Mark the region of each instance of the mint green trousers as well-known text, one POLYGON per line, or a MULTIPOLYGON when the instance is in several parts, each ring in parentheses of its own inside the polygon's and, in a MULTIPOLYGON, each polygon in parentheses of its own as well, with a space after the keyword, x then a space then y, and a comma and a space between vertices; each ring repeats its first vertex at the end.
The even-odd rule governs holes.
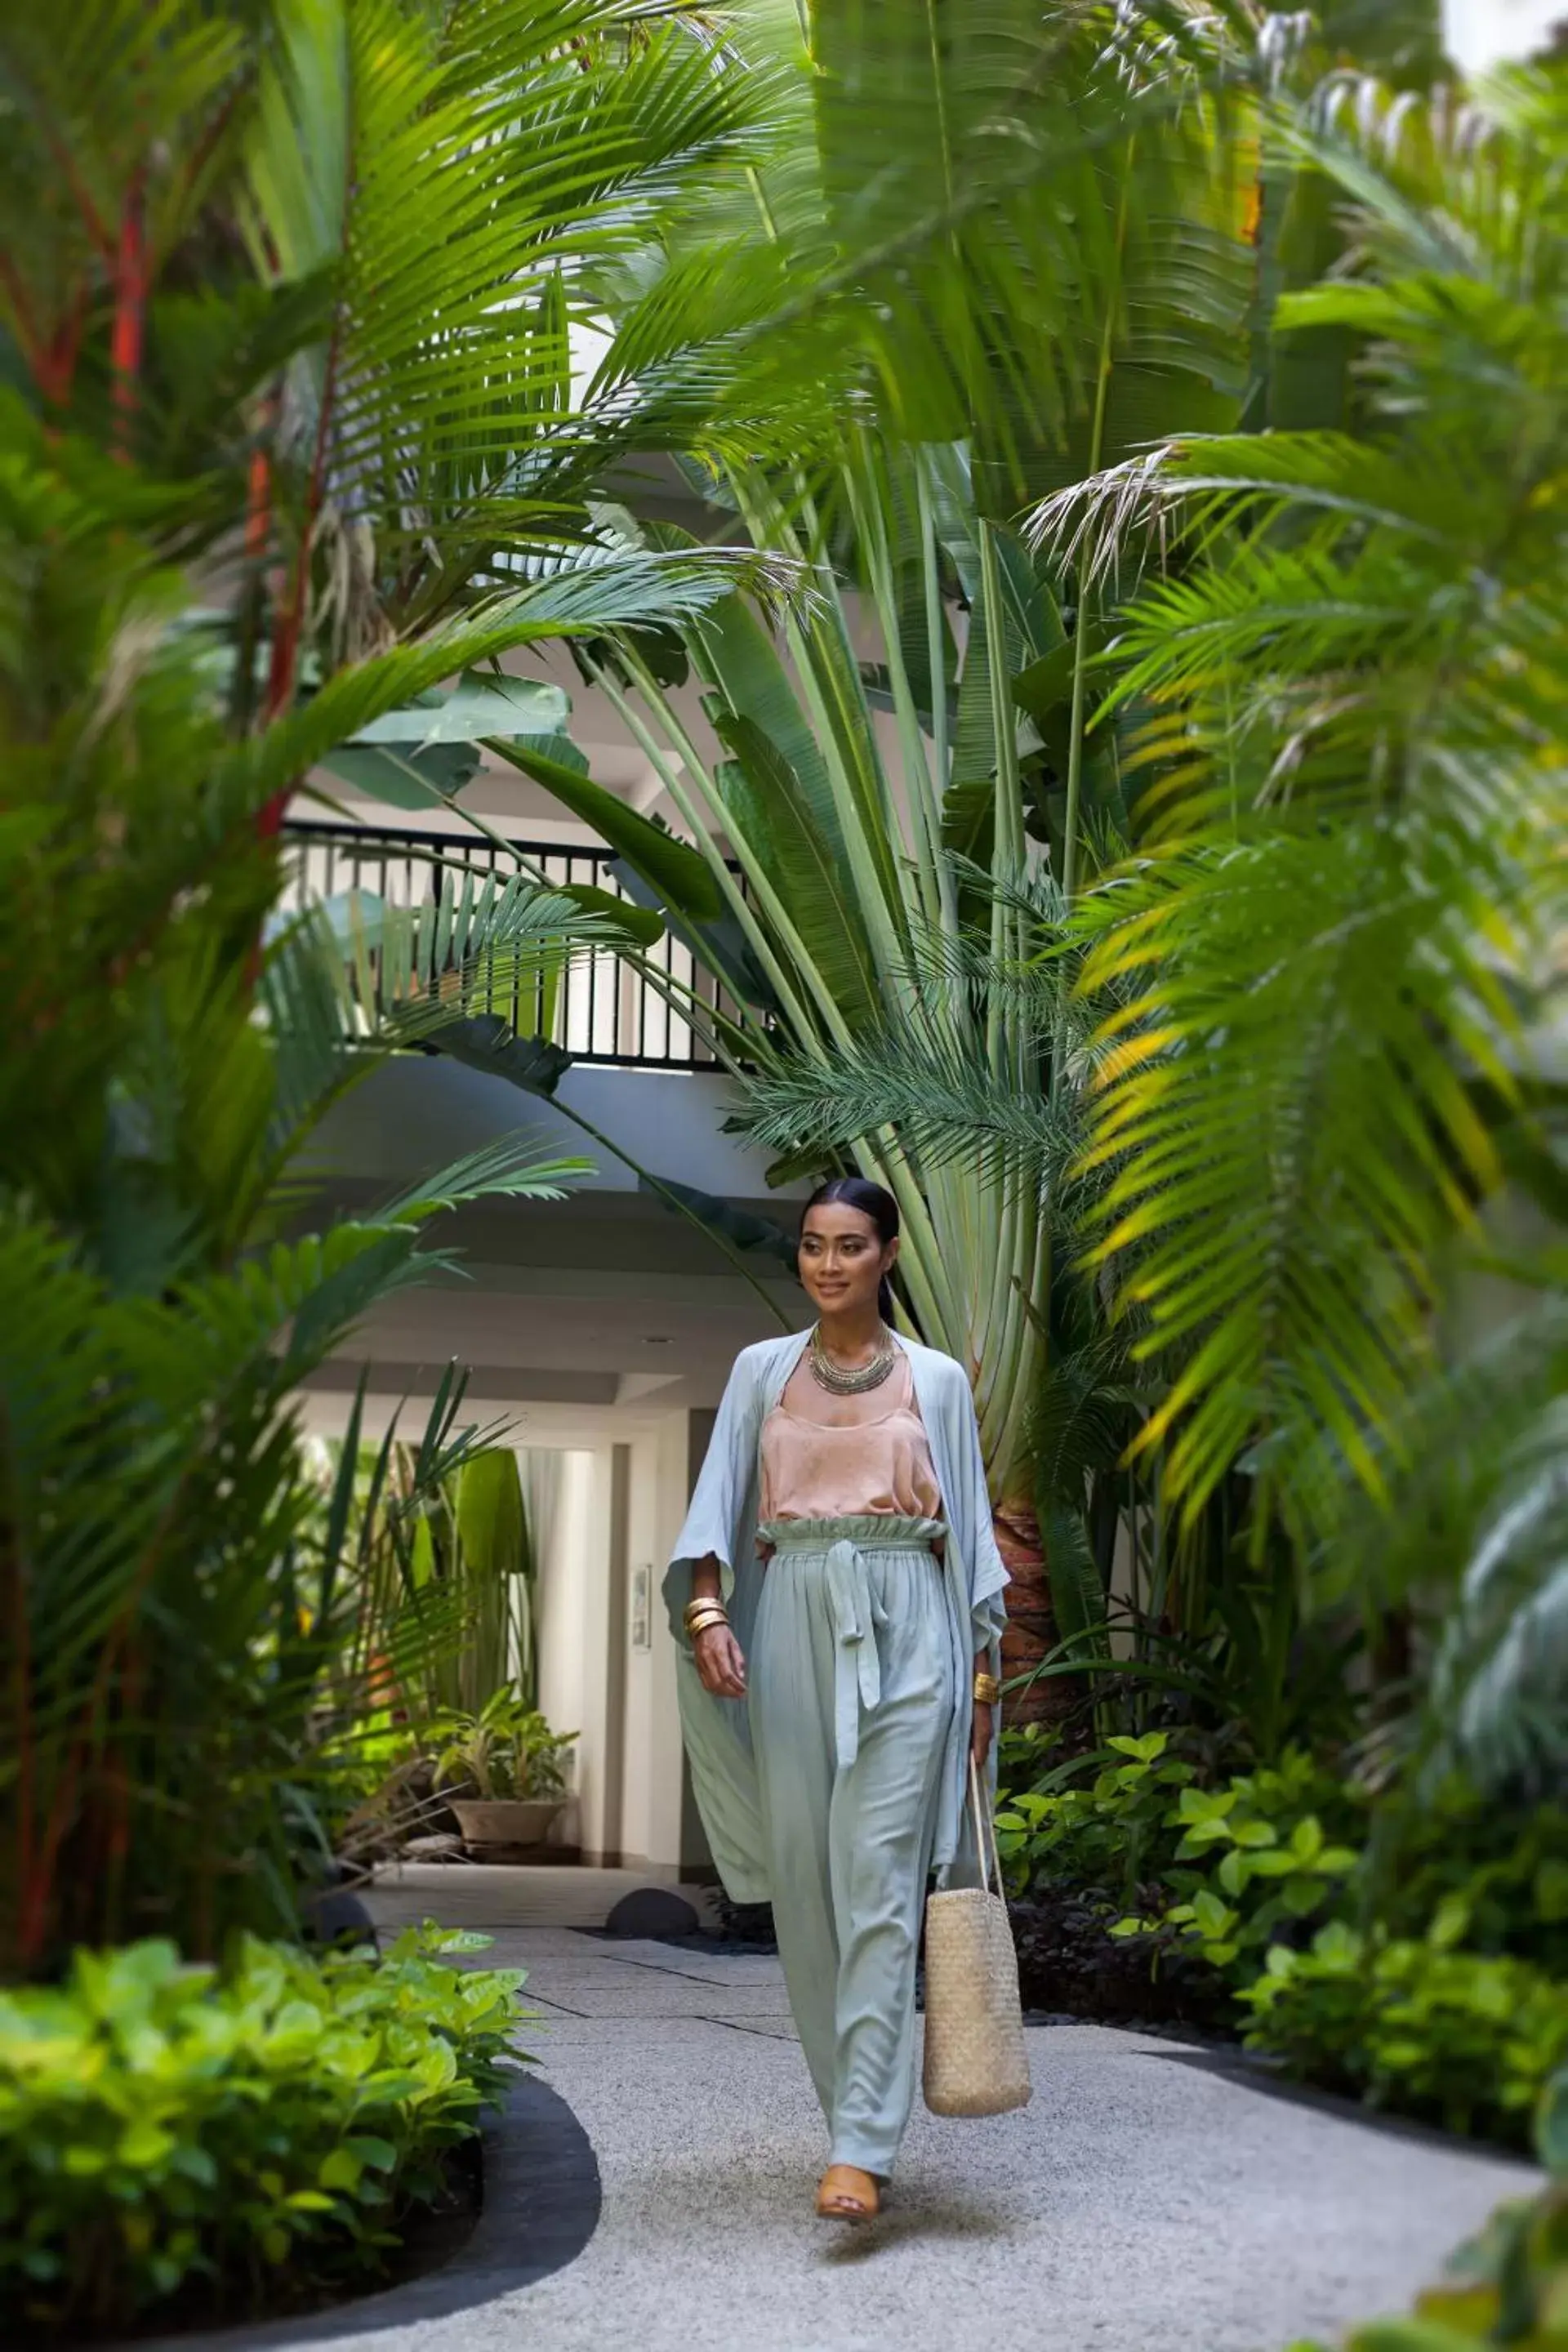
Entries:
POLYGON ((945 1532, 941 1522, 873 1516, 838 1520, 764 1522, 758 1534, 777 1547, 766 1568, 748 1665, 749 1711, 779 1949, 792 2012, 830 2133, 830 2159, 889 2178, 913 2100, 915 1969, 942 1767, 955 1703, 956 1664, 941 1569, 931 1545, 945 1532))

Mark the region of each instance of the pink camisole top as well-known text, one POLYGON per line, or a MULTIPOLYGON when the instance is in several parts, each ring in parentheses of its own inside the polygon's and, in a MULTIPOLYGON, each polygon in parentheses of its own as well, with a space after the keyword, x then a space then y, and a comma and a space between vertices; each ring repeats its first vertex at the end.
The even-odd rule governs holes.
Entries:
POLYGON ((838 1399, 821 1390, 804 1359, 792 1376, 779 1404, 766 1416, 762 1433, 760 1519, 829 1519, 876 1514, 937 1519, 942 1517, 942 1499, 913 1388, 910 1360, 900 1350, 898 1363, 883 1387, 853 1399, 838 1399), (819 1402, 823 1412, 864 1415, 833 1422, 816 1419, 811 1409, 819 1402))

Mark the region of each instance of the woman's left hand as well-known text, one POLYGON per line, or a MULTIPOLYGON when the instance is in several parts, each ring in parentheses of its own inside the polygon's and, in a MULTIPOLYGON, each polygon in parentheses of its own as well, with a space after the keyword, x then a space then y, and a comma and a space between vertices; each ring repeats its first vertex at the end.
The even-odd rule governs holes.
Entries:
POLYGON ((985 1771, 993 1734, 993 1706, 976 1701, 973 1707, 972 1754, 976 1769, 982 1773, 985 1771))

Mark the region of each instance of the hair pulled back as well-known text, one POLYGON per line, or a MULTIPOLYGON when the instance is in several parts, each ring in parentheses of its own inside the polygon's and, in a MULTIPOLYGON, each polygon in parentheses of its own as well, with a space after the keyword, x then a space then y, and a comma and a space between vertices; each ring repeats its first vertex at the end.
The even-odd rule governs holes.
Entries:
MULTIPOLYGON (((803 1207, 801 1227, 811 1209, 823 1205, 845 1205, 866 1215, 873 1223, 884 1247, 900 1234, 900 1218, 896 1200, 885 1188, 858 1174, 830 1178, 818 1186, 803 1207)), ((893 1325, 895 1308, 893 1292, 888 1276, 882 1276, 878 1296, 879 1311, 885 1324, 893 1325)))

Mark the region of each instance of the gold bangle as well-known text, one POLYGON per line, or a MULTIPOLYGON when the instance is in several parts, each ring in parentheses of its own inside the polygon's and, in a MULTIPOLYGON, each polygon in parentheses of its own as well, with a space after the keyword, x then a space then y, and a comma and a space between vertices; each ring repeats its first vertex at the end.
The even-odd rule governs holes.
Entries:
POLYGON ((714 1609, 725 1612, 726 1604, 719 1594, 700 1594, 693 1597, 684 1605, 683 1619, 689 1622, 694 1615, 714 1609))
POLYGON ((685 1619, 685 1628, 689 1638, 694 1640, 701 1633, 718 1626, 728 1626, 730 1622, 726 1610, 717 1605, 705 1611, 695 1612, 685 1619))
POLYGON ((976 1672, 973 1680, 973 1698, 976 1703, 993 1706, 1000 1696, 1000 1684, 996 1677, 985 1672, 976 1672))

